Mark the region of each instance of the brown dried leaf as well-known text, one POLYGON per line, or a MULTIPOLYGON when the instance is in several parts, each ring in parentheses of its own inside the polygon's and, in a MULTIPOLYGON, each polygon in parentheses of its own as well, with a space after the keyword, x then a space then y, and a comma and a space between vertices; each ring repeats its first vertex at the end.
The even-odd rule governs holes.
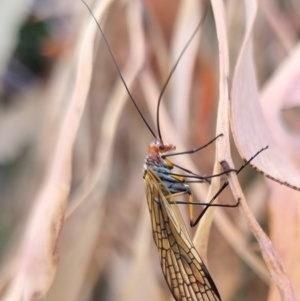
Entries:
POLYGON ((300 188, 299 182, 300 174, 289 161, 275 143, 264 119, 259 102, 255 72, 253 63, 251 34, 257 9, 255 1, 249 1, 247 6, 247 28, 244 40, 234 74, 231 92, 231 126, 234 139, 240 154, 244 159, 248 159, 253 156, 256 152, 264 147, 270 147, 253 160, 251 164, 260 171, 264 173, 267 177, 287 186, 299 190, 300 188))

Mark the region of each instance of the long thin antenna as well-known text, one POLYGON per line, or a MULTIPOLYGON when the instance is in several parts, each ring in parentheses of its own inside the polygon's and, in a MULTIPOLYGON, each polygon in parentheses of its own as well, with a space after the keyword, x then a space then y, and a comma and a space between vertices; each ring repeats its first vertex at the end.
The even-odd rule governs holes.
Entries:
POLYGON ((208 5, 206 1, 205 0, 206 5, 205 8, 205 12, 202 17, 199 23, 182 50, 174 66, 173 66, 161 91, 158 99, 157 110, 157 127, 158 135, 161 141, 162 141, 162 137, 160 128, 159 115, 160 104, 164 93, 170 80, 176 69, 183 55, 186 51, 188 47, 192 41, 199 29, 203 24, 208 11, 208 5))
POLYGON ((111 57, 112 58, 119 75, 128 94, 131 100, 142 119, 149 130, 155 139, 157 139, 155 134, 154 132, 144 117, 136 103, 123 77, 122 73, 114 55, 110 46, 102 29, 93 12, 86 2, 83 0, 81 0, 87 8, 95 21, 99 29, 107 47, 111 57))

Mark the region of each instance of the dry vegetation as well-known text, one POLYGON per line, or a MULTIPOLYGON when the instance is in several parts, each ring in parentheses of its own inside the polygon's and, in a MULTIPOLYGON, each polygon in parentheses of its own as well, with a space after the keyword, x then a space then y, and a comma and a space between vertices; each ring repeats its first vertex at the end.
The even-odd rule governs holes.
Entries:
MULTIPOLYGON (((114 300, 123 301, 172 300, 162 275, 152 237, 142 178, 142 166, 152 137, 130 101, 92 18, 81 1, 40 1, 33 7, 23 0, 16 8, 9 0, 1 2, 2 41, 1 54, 0 163, 0 253, 1 257, 0 284, 0 300, 69 300, 114 300), (45 24, 47 32, 33 49, 41 56, 42 65, 34 75, 23 59, 24 49, 18 52, 19 30, 25 21, 30 24, 45 24)), ((174 159, 179 164, 198 173, 209 174, 220 172, 222 160, 237 168, 243 163, 239 158, 248 159, 264 146, 270 147, 252 162, 256 170, 265 174, 270 180, 248 167, 238 178, 233 173, 228 176, 230 187, 221 195, 219 203, 233 203, 240 198, 239 209, 219 209, 209 210, 195 231, 191 229, 195 244, 208 265, 223 300, 295 300, 300 298, 300 241, 299 232, 300 202, 299 111, 300 46, 298 39, 300 28, 300 1, 262 0, 258 4, 253 0, 211 0, 205 23, 182 59, 165 94, 160 116, 164 140, 177 145, 177 150, 186 150, 202 145, 220 133, 225 134, 216 144, 196 154, 174 159)), ((102 0, 89 3, 102 25, 125 78, 147 120, 154 126, 158 95, 168 73, 204 13, 200 1, 163 1, 139 0, 122 1, 102 0)), ((197 201, 210 200, 221 180, 216 178, 210 188, 201 183, 192 186, 197 201)), ((33 45, 32 30, 25 41, 33 45)), ((186 207, 181 205, 183 216, 187 217, 186 207)), ((33 50, 24 47, 36 58, 33 50)))

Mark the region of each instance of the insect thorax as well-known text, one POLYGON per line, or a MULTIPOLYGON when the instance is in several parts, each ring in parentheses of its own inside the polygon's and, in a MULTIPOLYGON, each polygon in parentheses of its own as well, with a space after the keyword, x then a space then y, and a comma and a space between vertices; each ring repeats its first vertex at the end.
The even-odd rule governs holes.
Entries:
POLYGON ((153 159, 153 156, 148 156, 145 161, 144 166, 144 170, 143 179, 146 175, 149 170, 150 170, 156 175, 171 194, 182 192, 189 194, 191 193, 190 187, 185 183, 184 177, 175 175, 172 171, 173 166, 169 160, 168 161, 164 159, 159 155, 153 159))
POLYGON ((156 173, 170 174, 171 170, 173 169, 173 165, 168 165, 167 163, 161 156, 157 155, 147 156, 147 158, 145 160, 143 168, 144 174, 143 178, 144 177, 149 169, 153 171, 159 178, 160 176, 156 173))

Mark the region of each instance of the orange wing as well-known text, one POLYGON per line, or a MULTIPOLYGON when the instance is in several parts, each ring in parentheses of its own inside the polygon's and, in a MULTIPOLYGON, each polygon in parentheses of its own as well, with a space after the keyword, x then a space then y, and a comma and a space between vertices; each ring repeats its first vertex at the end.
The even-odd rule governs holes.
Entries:
POLYGON ((173 295, 176 301, 195 301, 199 300, 212 301, 222 301, 215 284, 203 262, 196 250, 189 236, 177 204, 170 204, 166 197, 170 193, 162 181, 158 178, 154 172, 148 169, 144 178, 147 201, 150 213, 154 240, 159 252, 160 261, 164 276, 173 295))

